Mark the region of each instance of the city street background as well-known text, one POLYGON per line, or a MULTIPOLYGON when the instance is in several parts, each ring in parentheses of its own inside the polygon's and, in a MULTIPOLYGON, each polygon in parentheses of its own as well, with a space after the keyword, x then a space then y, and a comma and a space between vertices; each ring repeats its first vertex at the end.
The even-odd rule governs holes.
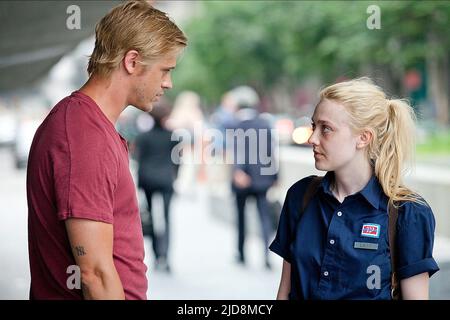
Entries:
MULTIPOLYGON (((186 34, 189 44, 172 75, 174 86, 162 100, 181 121, 180 129, 192 130, 194 119, 205 128, 220 128, 217 117, 223 110, 223 95, 238 85, 251 85, 261 97, 258 110, 280 137, 280 180, 274 196, 282 203, 288 187, 309 174, 325 174, 314 169, 314 161, 304 135, 310 128, 310 118, 317 102, 319 90, 328 84, 363 76, 369 76, 392 97, 404 97, 410 101, 417 116, 417 168, 405 182, 429 202, 436 218, 436 237, 433 255, 442 269, 430 279, 431 299, 450 299, 450 38, 448 34, 450 19, 450 1, 378 1, 376 5, 366 1, 149 1, 168 14, 186 34), (196 97, 189 103, 182 103, 180 96, 196 97)), ((0 33, 0 213, 0 299, 28 299, 29 281, 27 234, 26 166, 29 149, 35 130, 56 103, 84 84, 87 79, 86 67, 94 46, 94 28, 100 18, 121 1, 0 1, 1 28, 0 33), (69 28, 67 22, 76 20, 78 14, 80 29, 69 28), (69 6, 80 10, 68 12, 69 6)), ((171 244, 169 256, 172 274, 155 270, 150 240, 145 237, 146 263, 148 267, 149 299, 275 299, 281 272, 281 258, 270 252, 271 270, 265 269, 259 221, 253 201, 248 204, 247 266, 236 264, 237 231, 235 224, 235 210, 230 185, 229 167, 208 165, 199 180, 198 164, 181 167, 171 208, 171 244)), ((129 106, 121 115, 115 127, 131 145, 138 134, 151 128, 149 116, 129 106)), ((161 220, 161 203, 156 198, 155 221, 157 228, 161 220)), ((145 206, 142 194, 138 193, 141 206, 145 206)), ((133 159, 131 169, 136 174, 133 159)))

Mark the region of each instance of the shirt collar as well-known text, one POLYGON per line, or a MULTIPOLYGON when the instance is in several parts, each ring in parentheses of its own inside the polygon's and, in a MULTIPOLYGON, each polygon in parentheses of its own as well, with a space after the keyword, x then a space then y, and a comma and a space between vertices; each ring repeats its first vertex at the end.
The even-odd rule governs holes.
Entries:
MULTIPOLYGON (((372 176, 364 188, 358 193, 362 195, 375 209, 379 209, 380 205, 381 197, 382 193, 382 188, 378 180, 374 174, 372 176)), ((325 174, 325 175, 321 182, 321 187, 324 193, 328 194, 334 197, 330 189, 330 185, 334 178, 334 172, 330 171, 325 174)))
POLYGON ((330 171, 326 173, 321 182, 320 186, 323 190, 323 192, 334 197, 331 191, 330 186, 334 178, 334 172, 330 171))
POLYGON ((360 191, 361 194, 374 208, 379 209, 380 205, 381 196, 383 192, 382 188, 378 180, 374 174, 371 178, 365 187, 360 191))

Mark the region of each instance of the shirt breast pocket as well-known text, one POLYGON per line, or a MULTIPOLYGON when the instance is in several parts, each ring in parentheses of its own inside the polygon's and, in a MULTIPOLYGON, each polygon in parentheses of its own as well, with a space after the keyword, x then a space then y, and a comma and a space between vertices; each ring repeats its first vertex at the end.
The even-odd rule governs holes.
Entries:
POLYGON ((368 279, 372 276, 379 277, 379 281, 383 286, 390 278, 390 263, 388 246, 386 237, 374 238, 358 236, 353 238, 348 247, 342 251, 342 261, 344 264, 344 269, 347 275, 345 278, 349 281, 344 285, 347 287, 351 287, 366 288, 368 279))

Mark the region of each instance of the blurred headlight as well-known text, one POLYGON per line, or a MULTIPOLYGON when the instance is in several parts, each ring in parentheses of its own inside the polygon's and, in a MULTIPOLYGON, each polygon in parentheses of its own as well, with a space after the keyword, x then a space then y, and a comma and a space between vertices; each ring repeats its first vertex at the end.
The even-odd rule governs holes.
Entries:
POLYGON ((295 129, 292 134, 292 140, 297 144, 305 144, 308 140, 312 133, 312 129, 309 127, 304 126, 300 126, 295 129))

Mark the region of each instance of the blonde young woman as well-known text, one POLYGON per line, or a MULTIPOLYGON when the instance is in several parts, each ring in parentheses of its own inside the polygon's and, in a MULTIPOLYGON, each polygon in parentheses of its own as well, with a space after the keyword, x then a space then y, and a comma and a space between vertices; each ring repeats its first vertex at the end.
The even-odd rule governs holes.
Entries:
POLYGON ((432 255, 435 221, 432 211, 425 200, 404 185, 402 179, 405 163, 412 157, 414 145, 414 114, 412 109, 404 100, 389 100, 382 90, 366 77, 332 85, 320 91, 320 99, 312 118, 312 134, 308 141, 313 147, 316 168, 327 172, 318 185, 304 209, 302 204, 306 190, 315 177, 307 177, 294 184, 288 191, 281 215, 277 235, 269 248, 284 259, 277 299, 392 299, 391 288, 391 247, 389 243, 389 228, 388 209, 392 204, 397 208, 396 235, 395 247, 397 260, 396 270, 402 299, 428 299, 429 277, 439 269, 432 255))

